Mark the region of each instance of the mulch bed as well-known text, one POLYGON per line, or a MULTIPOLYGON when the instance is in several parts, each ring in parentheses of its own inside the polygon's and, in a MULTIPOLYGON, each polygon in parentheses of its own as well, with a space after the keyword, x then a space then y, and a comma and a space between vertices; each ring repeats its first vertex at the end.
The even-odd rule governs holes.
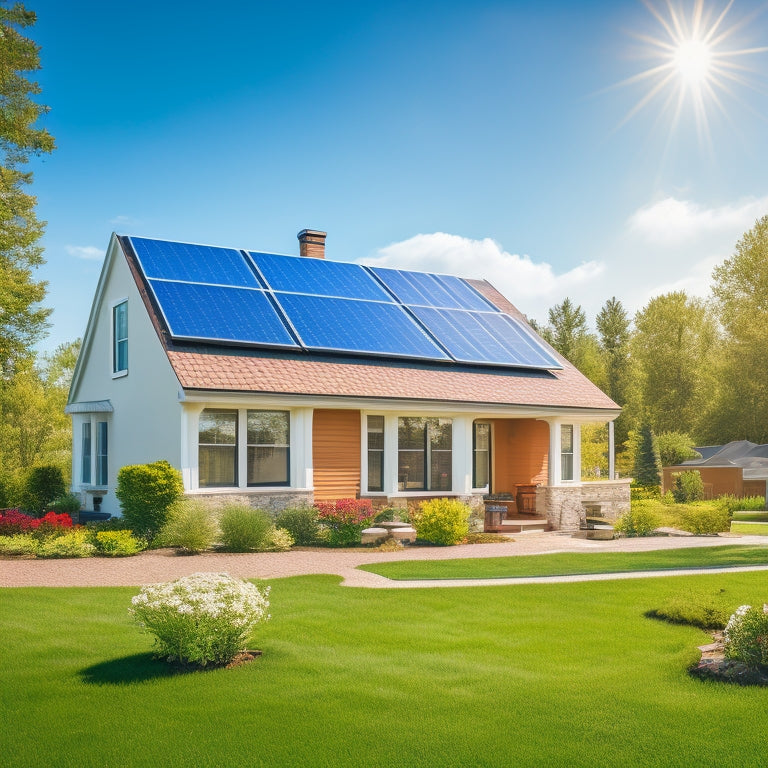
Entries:
POLYGON ((746 686, 768 686, 768 669, 750 669, 741 662, 725 658, 722 637, 722 632, 714 632, 713 637, 713 643, 699 647, 702 652, 701 658, 697 665, 690 670, 691 675, 700 679, 714 680, 746 686))

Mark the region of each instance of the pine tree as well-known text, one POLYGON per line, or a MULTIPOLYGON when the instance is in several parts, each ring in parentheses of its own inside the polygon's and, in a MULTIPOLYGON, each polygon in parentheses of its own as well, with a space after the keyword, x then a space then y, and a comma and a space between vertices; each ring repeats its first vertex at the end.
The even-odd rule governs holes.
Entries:
POLYGON ((634 480, 635 485, 646 487, 661 485, 661 463, 656 438, 649 424, 644 424, 639 430, 639 443, 635 459, 634 480))

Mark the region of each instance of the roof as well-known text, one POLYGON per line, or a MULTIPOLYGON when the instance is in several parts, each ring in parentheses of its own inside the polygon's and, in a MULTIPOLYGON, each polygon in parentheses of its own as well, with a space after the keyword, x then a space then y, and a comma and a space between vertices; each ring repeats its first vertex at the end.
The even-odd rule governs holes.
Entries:
MULTIPOLYGON (((334 354, 310 354, 285 350, 264 350, 222 344, 180 341, 171 337, 135 256, 123 237, 118 237, 119 242, 158 335, 182 387, 187 390, 266 393, 353 398, 378 398, 462 403, 587 409, 618 412, 620 407, 537 335, 538 340, 562 365, 561 369, 543 370, 448 364, 438 362, 398 360, 334 354)), ((500 310, 533 331, 522 314, 486 280, 467 280, 469 284, 500 310)))
POLYGON ((680 467, 701 468, 726 468, 731 467, 743 469, 744 478, 762 478, 768 476, 768 444, 759 445, 745 440, 740 441, 734 441, 722 446, 712 446, 696 447, 695 450, 702 454, 702 458, 690 460, 682 463, 680 467))

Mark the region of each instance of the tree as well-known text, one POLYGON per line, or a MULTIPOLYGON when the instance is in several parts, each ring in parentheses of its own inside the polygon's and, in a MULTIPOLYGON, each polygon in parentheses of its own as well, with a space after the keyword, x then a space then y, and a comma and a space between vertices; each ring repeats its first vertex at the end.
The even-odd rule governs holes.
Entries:
POLYGON ((693 449, 694 442, 689 435, 679 432, 666 432, 658 434, 657 441, 661 461, 663 467, 676 466, 687 460, 701 458, 701 454, 693 449))
POLYGON ((37 121, 48 109, 33 99, 40 93, 40 86, 25 75, 40 69, 39 47, 20 32, 36 23, 36 15, 18 2, 8 8, 6 0, 0 0, 0 374, 12 371, 18 358, 26 356, 28 350, 44 331, 50 310, 38 306, 45 296, 45 283, 33 280, 33 269, 43 263, 42 249, 38 244, 45 224, 37 219, 35 209, 36 199, 24 191, 33 178, 31 172, 23 170, 30 158, 54 150, 54 140, 46 130, 35 126, 37 121))
POLYGON ((760 443, 768 442, 768 377, 766 373, 766 345, 768 322, 768 214, 757 221, 754 227, 737 242, 734 255, 714 270, 712 291, 715 307, 724 330, 724 336, 721 353, 718 357, 716 373, 718 386, 707 415, 704 437, 712 443, 723 443, 736 439, 745 439, 760 443))
POLYGON ((705 403, 711 398, 714 384, 711 373, 717 338, 717 328, 711 314, 701 300, 690 298, 683 291, 656 296, 635 317, 635 333, 632 339, 632 354, 637 362, 645 421, 657 432, 679 431, 696 435, 705 403))
POLYGON ((659 486, 661 482, 661 463, 655 435, 648 424, 644 424, 639 430, 639 441, 635 459, 634 476, 634 483, 639 486, 647 487, 652 486, 659 486))

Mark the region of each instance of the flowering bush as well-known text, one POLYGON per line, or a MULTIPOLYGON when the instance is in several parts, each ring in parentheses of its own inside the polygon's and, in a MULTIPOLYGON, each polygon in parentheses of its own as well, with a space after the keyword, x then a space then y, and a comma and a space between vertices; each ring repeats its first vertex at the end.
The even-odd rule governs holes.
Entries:
POLYGON ((314 506, 317 510, 319 521, 328 529, 328 541, 331 546, 349 546, 360 543, 362 530, 366 528, 376 515, 370 500, 348 498, 330 502, 316 502, 314 506))
POLYGON ((244 649, 257 623, 269 619, 269 586, 261 590, 255 585, 223 573, 197 573, 171 582, 145 586, 132 600, 132 607, 128 610, 141 627, 154 634, 158 656, 174 661, 202 666, 227 664, 244 649))
POLYGON ((467 536, 469 529, 470 508, 465 504, 455 499, 439 498, 423 502, 419 505, 418 509, 411 514, 411 521, 417 533, 418 538, 440 545, 454 545, 459 543, 467 536))
POLYGON ((8 509, 0 512, 0 535, 10 535, 39 530, 41 534, 53 533, 72 528, 72 518, 66 513, 58 514, 52 510, 41 518, 35 518, 20 512, 18 509, 8 509))
POLYGON ((728 622, 724 632, 724 639, 725 657, 743 662, 750 670, 762 666, 768 666, 768 605, 764 605, 762 609, 754 608, 748 605, 743 605, 737 609, 728 622))

